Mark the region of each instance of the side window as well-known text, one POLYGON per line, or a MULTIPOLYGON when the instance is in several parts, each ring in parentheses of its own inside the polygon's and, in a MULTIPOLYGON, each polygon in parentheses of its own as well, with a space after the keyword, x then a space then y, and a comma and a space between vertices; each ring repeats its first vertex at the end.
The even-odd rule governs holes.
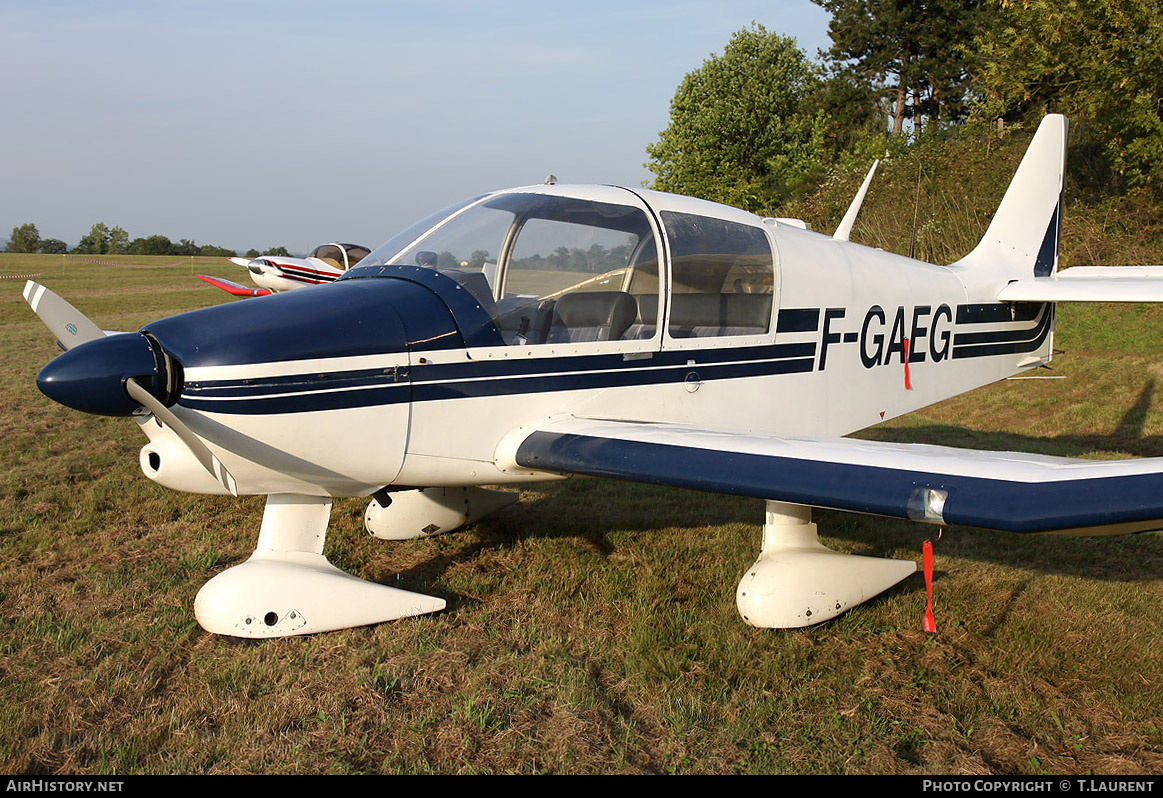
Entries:
POLYGON ((508 255, 499 307, 499 326, 506 341, 515 344, 567 344, 652 338, 657 330, 658 301, 657 250, 647 217, 642 211, 626 206, 564 198, 542 198, 521 223, 508 255))
POLYGON ((669 240, 672 260, 671 305, 668 333, 672 338, 695 338, 762 334, 769 332, 774 288, 774 258, 765 232, 758 227, 702 216, 664 211, 661 215, 669 240))
POLYGON ((566 292, 621 290, 626 277, 626 269, 636 237, 616 230, 545 219, 530 219, 522 227, 511 256, 505 284, 505 294, 545 297, 566 292))

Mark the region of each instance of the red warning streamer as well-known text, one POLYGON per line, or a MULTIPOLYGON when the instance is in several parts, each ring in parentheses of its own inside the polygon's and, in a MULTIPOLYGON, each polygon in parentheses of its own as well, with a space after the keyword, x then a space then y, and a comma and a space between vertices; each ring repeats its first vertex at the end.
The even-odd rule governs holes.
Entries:
POLYGON ((909 338, 903 338, 903 347, 904 351, 903 355, 904 359, 904 384, 906 390, 911 390, 911 386, 909 370, 910 351, 909 342, 910 344, 909 338))
POLYGON ((935 617, 933 612, 932 595, 933 561, 933 549, 931 541, 927 540, 923 542, 923 567, 928 599, 923 625, 925 632, 936 633, 935 617))

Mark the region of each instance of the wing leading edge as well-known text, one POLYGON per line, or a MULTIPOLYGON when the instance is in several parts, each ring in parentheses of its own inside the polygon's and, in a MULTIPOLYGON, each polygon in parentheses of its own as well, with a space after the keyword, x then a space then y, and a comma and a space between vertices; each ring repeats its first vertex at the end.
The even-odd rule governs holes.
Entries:
POLYGON ((1025 533, 1121 534, 1163 528, 1163 458, 1116 461, 1096 461, 1015 453, 978 451, 919 444, 904 444, 836 438, 787 437, 695 429, 661 424, 578 419, 569 419, 543 424, 519 443, 514 460, 523 468, 607 477, 944 524, 958 524, 1025 533))
POLYGON ((218 277, 198 274, 198 278, 233 295, 249 297, 270 295, 273 293, 270 289, 262 288, 251 288, 233 281, 218 277))

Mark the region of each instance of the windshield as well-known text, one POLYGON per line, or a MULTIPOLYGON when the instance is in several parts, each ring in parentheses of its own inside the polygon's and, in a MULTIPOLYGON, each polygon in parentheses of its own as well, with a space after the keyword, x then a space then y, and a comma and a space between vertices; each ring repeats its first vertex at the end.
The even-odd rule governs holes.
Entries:
POLYGON ((361 267, 385 265, 406 246, 441 222, 453 216, 458 212, 480 200, 485 194, 449 206, 427 216, 398 233, 355 264, 361 267))
POLYGON ((432 268, 452 277, 475 295, 500 329, 506 341, 517 345, 653 338, 655 334, 659 304, 658 252, 653 229, 643 209, 628 205, 537 193, 509 192, 463 203, 445 212, 444 218, 429 217, 372 253, 359 266, 384 265, 432 268))

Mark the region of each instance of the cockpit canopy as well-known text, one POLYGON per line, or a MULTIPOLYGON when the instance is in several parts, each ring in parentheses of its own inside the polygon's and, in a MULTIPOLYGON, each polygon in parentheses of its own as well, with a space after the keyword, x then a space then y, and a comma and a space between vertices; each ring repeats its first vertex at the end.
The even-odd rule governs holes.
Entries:
POLYGON ((369 249, 363 246, 344 243, 327 243, 319 246, 312 250, 308 257, 323 260, 342 270, 346 270, 371 253, 369 249))
MULTIPOLYGON (((465 201, 418 222, 369 254, 347 277, 358 277, 388 265, 432 268, 456 279, 488 310, 507 343, 520 345, 651 339, 660 333, 664 310, 662 286, 669 284, 670 304, 667 336, 675 338, 758 335, 769 332, 774 290, 774 259, 769 237, 756 217, 741 221, 704 214, 662 210, 655 215, 635 192, 605 186, 570 193, 567 187, 539 188, 491 194, 465 201), (660 274, 660 238, 653 218, 660 220, 669 244, 670 271, 660 274)), ((694 209, 717 207, 691 200, 694 209)))

